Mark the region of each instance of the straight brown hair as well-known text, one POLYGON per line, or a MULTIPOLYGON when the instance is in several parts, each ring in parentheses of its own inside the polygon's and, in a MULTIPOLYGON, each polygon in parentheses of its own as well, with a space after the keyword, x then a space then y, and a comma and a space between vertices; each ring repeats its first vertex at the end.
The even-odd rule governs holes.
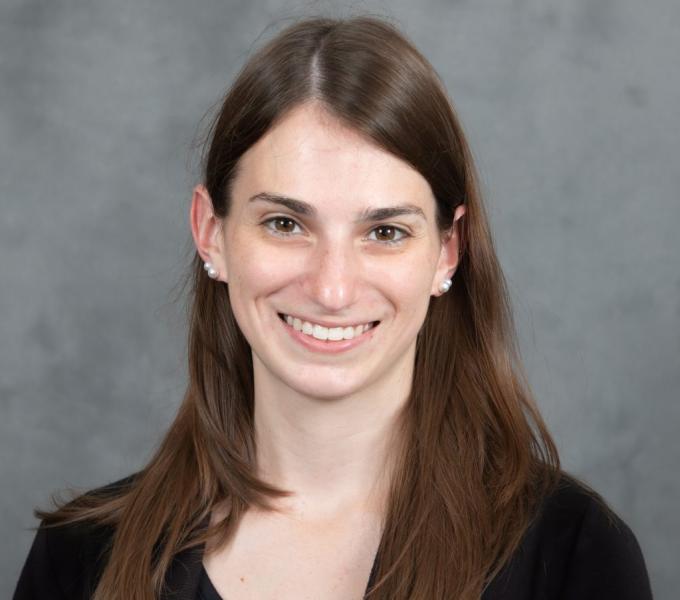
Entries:
MULTIPOLYGON (((240 157, 293 108, 311 101, 376 145, 409 163, 429 182, 437 204, 437 223, 442 234, 451 227, 455 208, 464 203, 467 211, 460 221, 461 255, 450 292, 432 299, 418 338, 412 389, 398 428, 400 448, 385 511, 376 582, 366 597, 375 600, 478 599, 489 582, 509 560, 545 498, 556 487, 561 470, 557 449, 534 403, 519 356, 507 287, 496 255, 470 151, 451 101, 434 69, 402 32, 384 18, 361 16, 344 19, 320 17, 301 19, 284 29, 249 58, 226 95, 206 137, 203 179, 218 218, 229 214, 232 186, 240 157)), ((45 527, 85 520, 115 528, 113 542, 94 597, 98 600, 157 598, 172 558, 181 550, 210 542, 211 547, 226 543, 248 506, 273 511, 271 500, 289 493, 256 478, 253 421, 253 376, 251 350, 230 309, 227 284, 211 281, 197 252, 189 268, 188 386, 177 415, 148 464, 111 494, 85 494, 51 512, 35 510, 45 527), (226 519, 212 527, 206 526, 212 510, 218 505, 228 507, 226 519)))

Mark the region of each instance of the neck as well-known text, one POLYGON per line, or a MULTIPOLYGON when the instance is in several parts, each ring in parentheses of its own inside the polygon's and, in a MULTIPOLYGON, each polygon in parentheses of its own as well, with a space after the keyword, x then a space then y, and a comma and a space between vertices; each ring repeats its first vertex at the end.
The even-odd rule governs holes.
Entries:
POLYGON ((328 519, 361 513, 383 514, 396 455, 398 420, 409 394, 411 377, 407 369, 394 371, 400 374, 393 380, 349 396, 333 399, 304 396, 268 376, 257 377, 261 367, 255 358, 255 430, 258 476, 272 484, 295 494, 277 501, 277 506, 293 517, 306 520, 328 519))

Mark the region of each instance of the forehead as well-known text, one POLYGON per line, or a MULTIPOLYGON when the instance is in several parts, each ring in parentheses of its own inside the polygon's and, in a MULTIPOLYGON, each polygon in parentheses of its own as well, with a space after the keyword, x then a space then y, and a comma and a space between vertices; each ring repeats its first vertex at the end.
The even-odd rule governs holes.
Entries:
POLYGON ((359 211, 367 206, 376 207, 405 203, 418 204, 430 215, 434 209, 434 200, 428 181, 411 166, 340 123, 316 105, 304 105, 290 112, 241 157, 234 187, 235 197, 240 198, 264 191, 283 194, 313 204, 321 209, 333 207, 359 211))

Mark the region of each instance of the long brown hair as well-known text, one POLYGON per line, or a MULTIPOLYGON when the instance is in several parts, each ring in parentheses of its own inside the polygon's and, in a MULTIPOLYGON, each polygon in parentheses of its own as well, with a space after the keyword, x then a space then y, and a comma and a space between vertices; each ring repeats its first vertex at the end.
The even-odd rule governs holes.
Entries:
MULTIPOLYGON (((291 109, 305 102, 317 102, 338 120, 411 165, 429 182, 437 204, 437 223, 442 233, 451 226, 455 207, 465 203, 466 212, 460 223, 462 252, 450 292, 432 299, 418 339, 412 390, 403 412, 399 433, 402 443, 385 511, 376 582, 368 596, 371 600, 479 598, 486 585, 515 552, 542 499, 556 486, 560 471, 557 449, 533 401, 519 357, 506 284, 497 259, 469 147, 442 82, 430 64, 404 35, 386 20, 368 15, 344 19, 317 17, 298 20, 252 55, 227 93, 207 135, 203 177, 217 217, 228 216, 231 190, 240 157, 291 109)), ((87 520, 116 527, 112 547, 94 597, 100 600, 119 598, 151 599, 159 593, 173 556, 183 549, 210 542, 210 546, 224 544, 249 506, 272 509, 272 499, 287 494, 256 477, 253 420, 253 376, 251 352, 230 307, 227 285, 209 279, 196 252, 190 267, 188 353, 189 383, 177 416, 147 466, 110 495, 85 495, 52 512, 35 511, 48 525, 87 520), (204 526, 217 504, 228 507, 226 519, 214 526, 204 526)))

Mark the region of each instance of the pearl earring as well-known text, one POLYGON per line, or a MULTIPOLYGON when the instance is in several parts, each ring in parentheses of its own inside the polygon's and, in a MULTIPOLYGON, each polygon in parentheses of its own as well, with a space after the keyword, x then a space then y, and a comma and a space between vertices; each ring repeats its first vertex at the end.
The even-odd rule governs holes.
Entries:
POLYGON ((439 285, 439 290, 442 294, 448 292, 452 285, 452 280, 450 279, 446 279, 439 285))
POLYGON ((218 272, 210 262, 205 262, 204 265, 204 269, 207 273, 210 278, 215 279, 217 278, 218 274, 218 272))

